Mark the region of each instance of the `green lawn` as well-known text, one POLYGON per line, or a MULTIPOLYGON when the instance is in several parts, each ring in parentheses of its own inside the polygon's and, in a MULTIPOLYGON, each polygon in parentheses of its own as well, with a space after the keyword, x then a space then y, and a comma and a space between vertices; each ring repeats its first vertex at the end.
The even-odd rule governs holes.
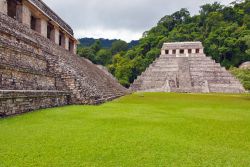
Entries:
POLYGON ((38 167, 42 166, 47 167, 78 167, 82 166, 93 167, 114 167, 124 166, 128 167, 163 166, 177 167, 188 166, 194 167, 199 166, 224 167, 245 167, 250 166, 250 95, 226 95, 212 94, 202 95, 188 94, 140 93, 121 98, 112 102, 107 103, 100 106, 70 106, 43 110, 14 117, 4 119, 0 119, 0 167, 26 167, 31 166, 38 167))

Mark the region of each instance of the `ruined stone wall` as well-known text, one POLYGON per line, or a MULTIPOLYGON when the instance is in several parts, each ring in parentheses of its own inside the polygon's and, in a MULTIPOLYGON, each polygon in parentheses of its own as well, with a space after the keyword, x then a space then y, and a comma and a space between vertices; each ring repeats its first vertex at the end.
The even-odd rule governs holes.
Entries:
POLYGON ((0 90, 0 117, 4 117, 7 116, 20 114, 31 111, 39 109, 47 108, 52 107, 67 105, 69 100, 68 98, 70 97, 68 92, 48 91, 27 91, 23 90, 17 91, 8 91, 0 90))
POLYGON ((204 53, 204 49, 201 42, 174 42, 172 43, 164 43, 161 50, 162 55, 167 54, 174 54, 178 57, 179 56, 187 55, 198 56, 197 53, 198 51, 201 55, 202 54, 204 53), (184 53, 181 53, 181 49, 182 51, 184 53))
POLYGON ((162 50, 171 49, 203 49, 202 43, 200 42, 174 42, 170 43, 164 43, 162 47, 162 50))
POLYGON ((2 111, 2 115, 14 114, 40 108, 69 104, 98 104, 124 95, 128 93, 126 89, 95 65, 85 59, 81 58, 74 54, 62 48, 53 42, 30 29, 28 27, 5 15, 0 13, 0 90, 10 90, 15 91, 21 95, 24 91, 39 92, 39 98, 35 98, 35 102, 30 97, 25 95, 23 99, 16 98, 16 93, 8 94, 2 92, 0 100, 0 109, 4 110, 4 114, 2 111), (25 110, 23 103, 17 103, 20 99, 26 104, 30 101, 25 110), (53 99, 44 92, 53 91, 53 99), (63 102, 52 104, 55 99, 63 102), (38 104, 37 106, 38 99, 44 99, 38 104), (68 94, 62 96, 61 92, 68 94), (5 107, 9 105, 14 107, 5 107), (19 107, 23 109, 18 110, 19 107))
POLYGON ((0 11, 3 13, 7 13, 7 2, 4 0, 0 0, 0 11))
POLYGON ((249 69, 250 71, 250 62, 246 62, 242 64, 241 64, 239 68, 242 69, 249 69))
POLYGON ((40 0, 27 0, 36 6, 41 10, 47 15, 55 21, 69 33, 72 35, 73 35, 73 31, 71 27, 70 29, 70 26, 66 23, 52 10, 43 2, 40 0))

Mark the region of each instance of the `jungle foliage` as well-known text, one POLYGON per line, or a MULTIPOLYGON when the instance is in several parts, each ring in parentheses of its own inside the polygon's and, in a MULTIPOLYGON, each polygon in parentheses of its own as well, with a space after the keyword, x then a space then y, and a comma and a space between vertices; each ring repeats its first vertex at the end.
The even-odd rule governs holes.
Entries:
POLYGON ((232 68, 231 67, 230 72, 236 76, 241 82, 245 88, 246 90, 250 90, 250 70, 248 69, 247 69, 232 68))
POLYGON ((88 58, 95 63, 107 66, 109 70, 120 82, 122 84, 127 87, 160 55, 160 49, 164 42, 201 41, 205 48, 205 53, 210 56, 223 66, 227 68, 239 66, 242 63, 250 60, 250 0, 246 0, 242 1, 234 1, 228 6, 224 6, 216 2, 212 4, 206 4, 200 7, 200 12, 192 17, 187 9, 182 9, 170 15, 166 15, 159 21, 157 25, 148 31, 144 32, 139 44, 132 48, 128 49, 127 43, 121 40, 113 43, 111 48, 105 49, 101 48, 98 41, 89 47, 79 47, 78 51, 79 55, 88 58))

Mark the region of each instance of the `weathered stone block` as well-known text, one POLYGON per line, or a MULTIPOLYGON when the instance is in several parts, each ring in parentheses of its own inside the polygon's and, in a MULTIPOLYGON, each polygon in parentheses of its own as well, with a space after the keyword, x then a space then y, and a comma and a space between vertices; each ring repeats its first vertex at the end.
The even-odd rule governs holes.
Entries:
POLYGON ((0 12, 7 15, 7 0, 0 0, 0 12))
POLYGON ((38 31, 42 36, 47 38, 47 21, 43 19, 37 19, 36 29, 37 33, 38 31))

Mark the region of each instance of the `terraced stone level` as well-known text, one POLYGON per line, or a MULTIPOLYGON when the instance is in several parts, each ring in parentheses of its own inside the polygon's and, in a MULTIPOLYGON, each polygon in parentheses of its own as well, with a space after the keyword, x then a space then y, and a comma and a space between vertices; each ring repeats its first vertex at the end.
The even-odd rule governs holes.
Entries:
POLYGON ((0 10, 0 117, 24 113, 42 108, 46 108, 71 104, 99 104, 130 93, 127 89, 123 87, 102 67, 98 67, 86 59, 80 57, 75 54, 76 48, 72 41, 76 42, 73 36, 73 30, 45 4, 41 1, 37 0, 24 0, 20 1, 10 0, 1 0, 0 6, 4 4, 5 10, 0 10), (28 15, 14 11, 12 18, 6 8, 11 4, 17 5, 30 11, 28 15), (51 32, 52 36, 47 37, 46 26, 41 26, 41 16, 44 19, 43 23, 56 25, 51 32), (37 26, 40 26, 40 29, 33 29, 26 21, 32 17, 37 16, 37 26), (59 42, 59 32, 64 31, 64 39, 59 42), (16 19, 20 14, 22 19, 16 19), (45 12, 47 15, 41 15, 45 12))
POLYGON ((207 93, 211 92, 216 93, 241 93, 245 92, 245 91, 241 83, 234 76, 209 57, 204 54, 203 49, 201 42, 183 42, 179 43, 165 43, 162 48, 161 56, 155 60, 146 70, 142 75, 137 78, 131 86, 130 89, 134 91, 151 92, 186 92, 207 93), (190 53, 188 52, 193 51, 190 53))

